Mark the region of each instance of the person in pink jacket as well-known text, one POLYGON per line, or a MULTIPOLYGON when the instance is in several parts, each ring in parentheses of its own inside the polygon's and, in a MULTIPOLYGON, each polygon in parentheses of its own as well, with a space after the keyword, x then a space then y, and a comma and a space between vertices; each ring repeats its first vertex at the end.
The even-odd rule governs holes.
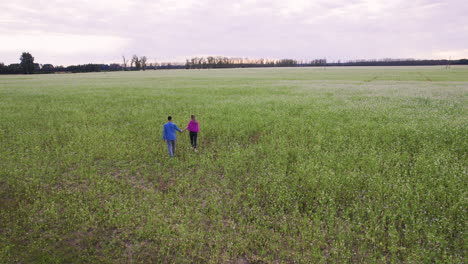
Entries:
POLYGON ((197 138, 199 130, 199 124, 197 120, 196 119, 195 115, 191 115, 191 119, 185 129, 189 131, 189 135, 192 148, 196 153, 197 151, 197 138))

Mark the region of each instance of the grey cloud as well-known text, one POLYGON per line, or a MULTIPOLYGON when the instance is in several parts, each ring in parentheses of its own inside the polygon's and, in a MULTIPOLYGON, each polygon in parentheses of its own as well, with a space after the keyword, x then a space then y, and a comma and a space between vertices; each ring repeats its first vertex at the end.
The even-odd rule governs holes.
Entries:
MULTIPOLYGON (((465 15, 468 10, 468 2, 459 0, 439 1, 430 0, 396 1, 350 1, 340 0, 318 1, 224 1, 204 0, 188 2, 184 1, 107 1, 99 5, 94 1, 26 1, 6 5, 0 15, 9 14, 8 18, 17 21, 8 24, 8 30, 0 31, 0 35, 31 30, 54 33, 108 35, 129 39, 130 43, 123 52, 128 55, 135 54, 166 60, 203 54, 250 57, 310 59, 320 57, 326 57, 333 60, 342 59, 397 57, 433 57, 436 51, 464 50, 463 44, 468 42, 468 21, 465 15)), ((120 54, 104 54, 98 59, 120 61, 120 54)), ((87 60, 94 61, 95 55, 91 48, 87 60)), ((76 63, 70 54, 69 63, 76 63)))

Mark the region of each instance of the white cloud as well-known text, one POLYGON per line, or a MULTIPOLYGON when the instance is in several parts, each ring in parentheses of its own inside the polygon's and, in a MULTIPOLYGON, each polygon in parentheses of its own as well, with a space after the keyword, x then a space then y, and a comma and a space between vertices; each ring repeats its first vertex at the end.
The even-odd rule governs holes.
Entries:
POLYGON ((90 35, 82 35, 58 33, 44 32, 25 31, 11 34, 4 34, 0 35, 0 43, 3 43, 0 47, 0 52, 16 52, 29 50, 34 51, 40 51, 55 54, 86 53, 91 51, 97 53, 111 53, 120 50, 130 43, 127 39, 121 37, 101 35, 102 36, 90 35))
POLYGON ((433 53, 433 57, 439 59, 461 59, 463 58, 468 59, 468 49, 461 49, 457 50, 450 50, 436 51, 433 53))

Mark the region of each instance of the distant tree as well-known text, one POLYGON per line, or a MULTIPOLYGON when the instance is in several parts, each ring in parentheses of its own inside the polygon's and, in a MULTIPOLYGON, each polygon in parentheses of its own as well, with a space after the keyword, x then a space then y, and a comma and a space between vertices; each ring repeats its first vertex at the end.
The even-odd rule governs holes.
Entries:
POLYGON ((206 63, 207 63, 209 68, 213 67, 213 66, 215 62, 215 58, 212 56, 208 56, 206 59, 206 63))
POLYGON ((66 70, 64 66, 62 65, 57 66, 53 67, 55 68, 55 72, 64 72, 66 70))
POLYGON ((123 67, 124 71, 127 70, 127 66, 128 60, 124 57, 126 56, 122 56, 123 60, 123 67))
POLYGON ((24 74, 30 74, 34 73, 35 68, 34 59, 31 54, 27 52, 23 52, 20 58, 20 65, 21 69, 24 74))
POLYGON ((133 66, 135 63, 135 59, 137 59, 139 58, 135 55, 133 55, 132 59, 130 61, 130 70, 133 70, 133 66))
POLYGON ((141 65, 142 70, 145 71, 146 69, 147 63, 146 65, 147 61, 147 57, 146 56, 142 56, 140 59, 141 65))
POLYGON ((8 67, 8 72, 11 74, 17 74, 22 73, 22 71, 21 64, 17 63, 13 63, 15 64, 10 64, 8 67))
POLYGON ((51 73, 55 71, 53 70, 55 70, 53 65, 51 64, 44 64, 42 67, 41 71, 45 73, 51 73))
POLYGON ((112 63, 111 65, 110 63, 108 70, 111 71, 119 71, 123 70, 123 67, 120 65, 116 63, 112 63))
POLYGON ((75 73, 78 72, 99 72, 103 70, 106 70, 106 65, 102 64, 86 64, 82 65, 71 65, 66 67, 65 69, 66 71, 75 73))
POLYGON ((141 68, 141 62, 138 56, 137 55, 133 55, 132 60, 135 66, 135 70, 139 71, 141 68))
POLYGON ((276 62, 276 64, 277 66, 284 67, 296 66, 297 65, 297 61, 292 59, 282 59, 276 62))

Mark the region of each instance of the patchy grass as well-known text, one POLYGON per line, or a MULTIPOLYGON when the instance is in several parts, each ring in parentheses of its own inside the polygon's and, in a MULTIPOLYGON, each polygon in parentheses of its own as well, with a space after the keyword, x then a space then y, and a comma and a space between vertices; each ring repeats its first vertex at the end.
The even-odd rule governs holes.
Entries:
POLYGON ((35 75, 24 78, 0 75, 0 259, 8 263, 42 262, 47 263, 150 263, 249 263, 320 262, 385 263, 392 262, 425 263, 430 262, 463 263, 466 255, 467 117, 468 67, 454 67, 448 70, 437 67, 392 67, 386 68, 356 67, 352 68, 310 68, 158 71, 53 75, 35 75), (160 132, 168 114, 181 127, 185 127, 191 114, 196 114, 200 120, 199 153, 191 152, 188 134, 179 135, 176 158, 169 159, 160 132))

